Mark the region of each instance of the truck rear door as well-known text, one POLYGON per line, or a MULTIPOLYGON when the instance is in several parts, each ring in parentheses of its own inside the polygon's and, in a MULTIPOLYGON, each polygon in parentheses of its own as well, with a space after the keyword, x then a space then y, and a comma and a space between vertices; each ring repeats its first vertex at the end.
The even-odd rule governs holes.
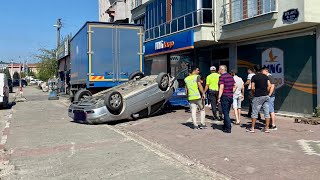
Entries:
POLYGON ((115 51, 114 40, 115 28, 111 25, 89 25, 88 31, 89 43, 88 50, 89 48, 89 77, 90 81, 116 81, 116 75, 114 70, 115 64, 115 51))
POLYGON ((116 70, 117 78, 116 76, 117 81, 127 81, 129 76, 132 72, 139 71, 143 72, 143 68, 142 63, 143 63, 142 40, 142 30, 139 26, 135 27, 134 26, 130 27, 126 27, 118 26, 117 31, 117 47, 118 45, 117 52, 116 60, 117 64, 116 70))

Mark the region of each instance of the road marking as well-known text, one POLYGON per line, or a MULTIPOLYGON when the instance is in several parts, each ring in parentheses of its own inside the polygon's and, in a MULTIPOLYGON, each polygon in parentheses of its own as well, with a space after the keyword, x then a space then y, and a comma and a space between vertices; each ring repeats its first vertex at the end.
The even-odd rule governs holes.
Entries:
POLYGON ((72 147, 71 145, 70 149, 71 155, 67 156, 69 157, 72 157, 75 153, 75 143, 73 142, 71 142, 72 147))
POLYGON ((6 122, 5 128, 9 128, 10 124, 9 122, 6 122))
POLYGON ((308 140, 300 139, 302 140, 297 140, 298 145, 299 144, 306 155, 313 155, 320 156, 320 141, 308 140))
POLYGON ((7 135, 3 135, 1 138, 1 140, 0 144, 2 145, 6 144, 7 139, 7 135))

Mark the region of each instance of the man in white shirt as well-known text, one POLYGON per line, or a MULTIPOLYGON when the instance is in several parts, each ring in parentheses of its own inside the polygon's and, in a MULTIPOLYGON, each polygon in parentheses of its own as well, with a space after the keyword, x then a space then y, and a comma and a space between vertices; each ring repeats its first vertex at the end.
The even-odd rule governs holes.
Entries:
POLYGON ((252 108, 252 102, 254 95, 253 97, 253 92, 251 90, 251 80, 254 75, 255 75, 255 71, 253 67, 249 67, 251 68, 248 68, 247 72, 248 72, 247 80, 244 85, 244 86, 248 86, 247 90, 248 92, 249 108, 248 115, 246 115, 250 118, 251 118, 252 108))
POLYGON ((233 95, 233 107, 236 119, 236 125, 240 125, 241 119, 240 121, 241 113, 241 104, 244 98, 244 83, 242 79, 236 75, 236 71, 234 70, 233 69, 230 73, 233 77, 235 82, 236 88, 233 95))

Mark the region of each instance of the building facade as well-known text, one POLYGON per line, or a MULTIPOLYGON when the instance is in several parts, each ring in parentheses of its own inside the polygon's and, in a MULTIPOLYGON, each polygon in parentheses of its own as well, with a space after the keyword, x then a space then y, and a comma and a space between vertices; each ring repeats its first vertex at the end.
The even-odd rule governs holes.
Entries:
POLYGON ((183 87, 182 79, 186 76, 191 65, 196 65, 200 67, 201 73, 204 77, 209 74, 209 67, 213 65, 218 66, 222 64, 227 65, 229 69, 237 69, 241 77, 245 80, 247 68, 256 65, 267 66, 277 81, 276 109, 281 112, 302 113, 310 114, 320 101, 320 90, 316 87, 320 86, 320 73, 316 73, 320 70, 320 34, 319 30, 320 16, 320 1, 314 0, 292 0, 288 1, 274 0, 136 0, 132 2, 131 22, 145 25, 145 74, 155 74, 164 71, 172 74, 179 78, 183 87))
POLYGON ((127 23, 131 22, 131 14, 132 2, 135 0, 99 0, 99 21, 104 22, 126 23, 127 23))

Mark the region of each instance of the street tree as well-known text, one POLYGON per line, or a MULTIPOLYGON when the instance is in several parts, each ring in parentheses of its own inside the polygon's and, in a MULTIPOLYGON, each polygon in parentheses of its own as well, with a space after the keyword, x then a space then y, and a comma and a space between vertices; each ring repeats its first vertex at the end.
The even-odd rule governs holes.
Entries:
POLYGON ((18 72, 16 70, 13 75, 13 79, 20 79, 20 76, 18 72))
POLYGON ((39 54, 35 56, 40 60, 39 65, 39 71, 37 75, 38 78, 44 81, 46 81, 56 75, 57 71, 56 51, 55 49, 46 49, 43 48, 39 49, 39 54))
POLYGON ((11 76, 8 68, 5 69, 1 70, 0 69, 0 73, 5 73, 7 78, 10 79, 11 79, 11 76))

